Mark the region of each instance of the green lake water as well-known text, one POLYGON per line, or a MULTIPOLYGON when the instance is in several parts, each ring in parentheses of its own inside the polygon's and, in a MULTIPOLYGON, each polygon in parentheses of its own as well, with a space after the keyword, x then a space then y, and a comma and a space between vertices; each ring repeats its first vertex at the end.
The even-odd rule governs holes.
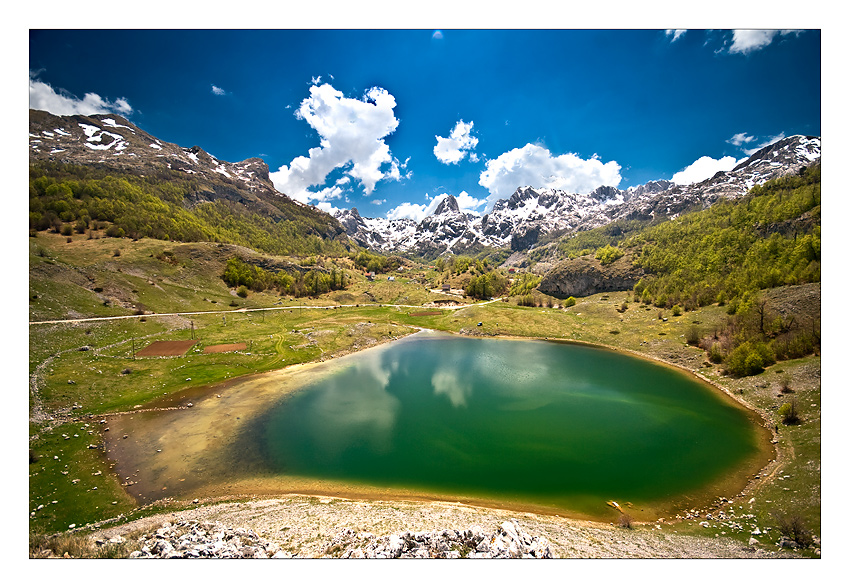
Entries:
POLYGON ((428 495, 476 497, 484 501, 529 504, 598 516, 611 509, 604 504, 610 500, 638 505, 671 503, 718 489, 732 472, 739 473, 760 454, 758 428, 745 411, 699 380, 677 370, 627 355, 590 347, 547 342, 465 338, 424 333, 347 358, 337 367, 278 400, 253 418, 234 446, 260 458, 262 469, 285 476, 420 492, 428 495))

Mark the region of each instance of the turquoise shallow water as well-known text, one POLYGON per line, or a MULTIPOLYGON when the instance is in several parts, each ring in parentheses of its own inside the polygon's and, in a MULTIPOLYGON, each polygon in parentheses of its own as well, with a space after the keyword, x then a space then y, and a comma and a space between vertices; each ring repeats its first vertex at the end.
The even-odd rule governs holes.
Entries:
POLYGON ((515 501, 594 514, 604 511, 607 500, 648 504, 699 491, 758 453, 756 427, 741 410, 706 385, 681 372, 629 356, 595 348, 538 341, 493 340, 431 335, 413 337, 369 352, 278 401, 250 425, 250 438, 264 461, 263 468, 286 475, 494 500, 515 501))

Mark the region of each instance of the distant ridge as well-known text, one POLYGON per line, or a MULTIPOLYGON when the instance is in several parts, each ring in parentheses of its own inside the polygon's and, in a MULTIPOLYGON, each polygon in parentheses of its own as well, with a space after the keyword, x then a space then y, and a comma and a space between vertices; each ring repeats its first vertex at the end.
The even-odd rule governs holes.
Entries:
POLYGON ((684 211, 697 207, 705 208, 722 198, 738 198, 754 186, 784 175, 799 173, 799 169, 820 162, 821 142, 819 137, 796 135, 780 140, 761 149, 730 171, 719 172, 709 179, 689 185, 679 185, 667 180, 658 180, 624 190, 604 185, 585 195, 555 189, 539 189, 529 186, 519 187, 509 198, 497 201, 490 212, 480 217, 462 213, 453 195, 447 196, 432 214, 418 223, 408 219, 389 220, 362 218, 356 211, 342 210, 335 214, 351 238, 361 246, 385 252, 410 252, 428 257, 479 250, 485 247, 508 248, 521 252, 537 244, 542 237, 554 231, 567 233, 595 228, 620 219, 645 220, 674 217, 684 211))

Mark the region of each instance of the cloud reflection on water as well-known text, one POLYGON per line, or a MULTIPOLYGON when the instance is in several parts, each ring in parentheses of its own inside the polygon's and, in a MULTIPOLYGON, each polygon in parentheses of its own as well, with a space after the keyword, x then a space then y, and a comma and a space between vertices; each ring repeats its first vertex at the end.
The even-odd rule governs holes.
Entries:
POLYGON ((330 378, 322 389, 317 391, 311 419, 322 426, 312 426, 314 445, 327 456, 337 456, 353 444, 368 444, 375 452, 384 453, 390 449, 392 434, 400 408, 400 401, 387 390, 392 374, 391 370, 381 366, 379 354, 368 354, 350 368, 346 377, 330 378))
POLYGON ((467 398, 471 395, 472 387, 470 382, 461 383, 462 374, 455 370, 441 370, 435 372, 431 378, 431 382, 433 389, 435 395, 445 395, 455 408, 462 406, 466 408, 467 402, 467 398))

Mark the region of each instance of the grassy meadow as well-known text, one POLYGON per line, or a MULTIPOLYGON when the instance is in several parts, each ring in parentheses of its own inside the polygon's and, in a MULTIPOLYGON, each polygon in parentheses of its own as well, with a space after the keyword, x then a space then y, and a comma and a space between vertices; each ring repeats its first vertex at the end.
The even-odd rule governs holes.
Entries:
POLYGON ((728 313, 717 303, 679 314, 634 300, 632 292, 616 292, 579 298, 574 307, 523 307, 513 297, 478 303, 466 297, 463 308, 417 308, 448 297, 430 290, 439 286, 440 273, 420 265, 369 281, 351 266, 349 287, 312 298, 289 298, 270 291, 238 296, 220 279, 225 260, 220 244, 183 244, 147 239, 67 237, 41 232, 30 239, 30 316, 29 341, 30 407, 29 521, 32 534, 58 533, 104 521, 139 517, 166 506, 139 507, 124 491, 105 456, 100 423, 104 415, 141 408, 150 403, 178 397, 185 389, 301 363, 325 360, 385 342, 424 328, 475 336, 550 338, 610 346, 686 368, 716 383, 762 413, 771 426, 779 424, 775 440, 783 462, 769 474, 753 482, 753 492, 744 498, 733 497, 692 517, 662 523, 659 532, 733 536, 747 543, 755 526, 766 533, 755 536, 768 549, 780 539, 778 519, 797 514, 811 531, 820 536, 820 358, 816 356, 777 362, 759 375, 731 379, 686 339, 694 328, 705 334, 722 324, 728 313), (199 340, 187 353, 178 357, 139 357, 136 353, 154 340, 199 340), (801 419, 799 425, 781 425, 777 410, 794 397, 801 419), (206 346, 245 342, 245 351, 204 354, 206 346), (110 316, 120 319, 53 322, 110 316), (414 316, 426 310, 439 313, 414 316))

